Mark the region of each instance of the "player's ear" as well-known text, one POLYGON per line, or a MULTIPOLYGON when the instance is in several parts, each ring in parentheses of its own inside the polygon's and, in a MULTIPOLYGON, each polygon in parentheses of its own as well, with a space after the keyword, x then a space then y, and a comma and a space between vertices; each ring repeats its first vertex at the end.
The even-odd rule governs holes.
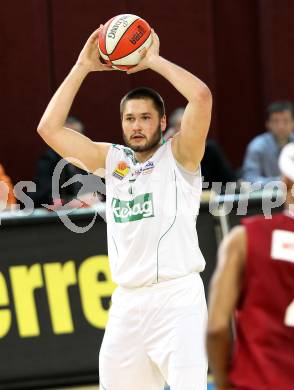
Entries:
POLYGON ((166 115, 165 115, 160 119, 160 124, 161 130, 163 133, 166 129, 167 125, 166 115))

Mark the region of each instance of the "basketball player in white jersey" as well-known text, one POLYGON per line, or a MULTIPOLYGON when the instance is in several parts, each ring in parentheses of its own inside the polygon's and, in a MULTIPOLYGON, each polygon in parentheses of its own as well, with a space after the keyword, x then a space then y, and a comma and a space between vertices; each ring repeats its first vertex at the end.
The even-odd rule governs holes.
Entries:
POLYGON ((165 381, 170 385, 172 390, 206 390, 207 372, 207 362, 205 350, 206 305, 203 286, 199 273, 204 269, 205 263, 198 245, 195 223, 200 201, 201 185, 200 162, 202 158, 211 115, 212 98, 208 87, 193 74, 159 56, 159 37, 153 32, 153 45, 143 53, 141 63, 127 73, 132 73, 148 68, 158 73, 168 80, 187 101, 180 133, 164 144, 160 133, 166 129, 166 119, 163 101, 157 93, 151 89, 141 88, 130 92, 121 101, 121 115, 123 134, 127 147, 94 141, 63 126, 74 98, 86 76, 92 71, 105 71, 110 69, 98 61, 97 44, 99 29, 90 36, 71 71, 51 100, 39 124, 38 131, 42 138, 63 157, 74 157, 87 167, 90 172, 105 170, 107 198, 107 221, 109 257, 113 280, 119 285, 112 296, 112 304, 99 358, 100 390, 163 390, 165 381))

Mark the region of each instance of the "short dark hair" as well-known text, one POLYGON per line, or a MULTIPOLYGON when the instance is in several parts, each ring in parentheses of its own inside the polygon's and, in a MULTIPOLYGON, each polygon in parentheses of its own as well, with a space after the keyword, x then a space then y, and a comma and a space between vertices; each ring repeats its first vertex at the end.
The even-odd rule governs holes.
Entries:
POLYGON ((269 119, 272 114, 274 113, 286 111, 289 111, 294 118, 294 107, 291 101, 277 101, 272 103, 267 107, 266 112, 267 119, 269 119))
POLYGON ((141 87, 134 89, 129 92, 121 99, 120 106, 120 113, 122 118, 123 111, 126 103, 126 102, 130 100, 137 99, 148 99, 152 100, 153 103, 155 108, 158 113, 160 118, 162 118, 165 114, 165 105, 163 100, 159 93, 154 90, 154 89, 146 87, 141 87))

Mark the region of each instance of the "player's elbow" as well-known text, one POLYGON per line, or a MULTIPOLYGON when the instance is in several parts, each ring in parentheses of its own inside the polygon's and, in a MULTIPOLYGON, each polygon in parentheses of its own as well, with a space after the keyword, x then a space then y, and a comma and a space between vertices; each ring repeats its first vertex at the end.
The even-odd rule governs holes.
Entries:
POLYGON ((52 128, 52 127, 45 123, 40 123, 37 128, 37 133, 45 140, 49 138, 51 134, 51 137, 55 128, 52 128))
POLYGON ((217 338, 221 336, 225 333, 229 331, 230 325, 230 320, 225 318, 212 318, 212 319, 208 321, 207 330, 207 336, 208 338, 213 339, 217 338))
POLYGON ((211 101, 212 99, 212 95, 211 91, 207 85, 205 84, 204 84, 201 89, 199 93, 199 98, 206 101, 211 101))
POLYGON ((193 95, 192 95, 190 100, 193 101, 194 101, 199 104, 199 103, 204 104, 212 104, 212 94, 209 88, 206 84, 203 83, 200 87, 198 85, 198 88, 193 88, 194 90, 193 95))
POLYGON ((37 128, 37 132, 43 139, 46 135, 46 133, 47 135, 49 131, 49 127, 44 124, 42 124, 40 123, 37 128))

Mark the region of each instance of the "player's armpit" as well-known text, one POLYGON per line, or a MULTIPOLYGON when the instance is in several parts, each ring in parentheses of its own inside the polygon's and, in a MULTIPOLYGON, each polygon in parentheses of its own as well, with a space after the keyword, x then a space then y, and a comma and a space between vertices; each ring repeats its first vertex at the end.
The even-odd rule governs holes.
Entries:
POLYGON ((45 142, 61 156, 73 164, 89 172, 94 173, 100 176, 103 176, 103 171, 105 168, 106 157, 111 143, 94 142, 84 135, 77 132, 71 129, 64 127, 58 129, 42 127, 38 128, 38 132, 45 142))

